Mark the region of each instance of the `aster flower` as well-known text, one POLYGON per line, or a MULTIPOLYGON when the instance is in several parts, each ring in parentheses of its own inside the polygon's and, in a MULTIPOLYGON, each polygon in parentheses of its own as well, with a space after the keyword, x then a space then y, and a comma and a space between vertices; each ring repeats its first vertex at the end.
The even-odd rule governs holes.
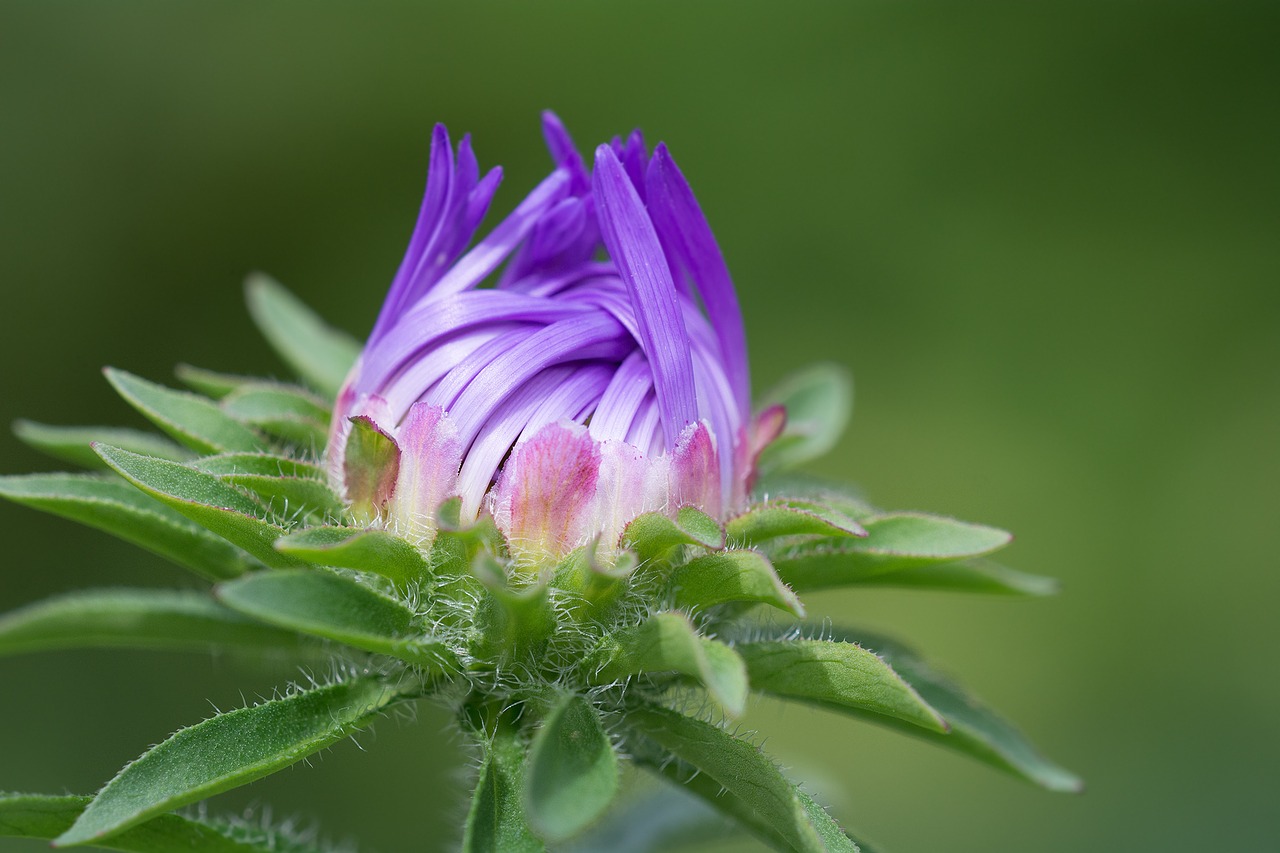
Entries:
POLYGON ((330 474, 352 501, 370 505, 388 526, 429 544, 439 504, 456 493, 466 520, 491 511, 513 549, 524 559, 559 558, 594 538, 616 548, 625 524, 643 513, 694 506, 722 519, 746 506, 756 453, 782 423, 773 411, 763 426, 750 418, 748 364, 742 318, 727 267, 692 191, 664 144, 649 154, 640 132, 597 148, 590 173, 557 117, 545 115, 544 131, 556 168, 511 214, 465 253, 500 181, 498 168, 481 178, 467 136, 454 153, 444 126, 435 129, 427 188, 413 236, 366 347, 339 394, 329 445, 330 474), (395 482, 375 477, 346 458, 352 419, 397 443, 395 482), (373 481, 383 482, 383 494, 356 494, 373 481))
POLYGON ((209 591, 87 590, 0 615, 0 655, 67 647, 232 648, 329 662, 329 676, 291 685, 273 699, 218 715, 175 733, 124 768, 93 797, 0 796, 0 833, 115 849, 319 853, 323 847, 271 827, 168 813, 290 765, 366 727, 390 710, 429 700, 447 707, 479 761, 462 837, 465 853, 540 851, 578 839, 582 850, 613 849, 619 834, 684 814, 692 797, 779 851, 856 853, 854 838, 745 735, 727 730, 755 691, 882 723, 913 733, 1052 790, 1078 790, 1079 780, 1038 754, 1018 732, 898 642, 855 628, 805 622, 801 592, 883 585, 1025 595, 1051 592, 1052 583, 992 564, 987 557, 1010 541, 1002 530, 924 514, 879 511, 846 487, 785 473, 832 448, 849 413, 844 372, 826 365, 795 375, 753 410, 743 322, 726 264, 690 187, 663 144, 649 153, 639 133, 597 148, 589 170, 557 118, 542 122, 554 168, 508 216, 477 239, 502 173, 481 174, 467 137, 454 149, 443 126, 433 134, 426 192, 410 244, 365 347, 332 329, 273 281, 255 276, 248 287, 251 314, 302 385, 180 367, 185 392, 109 369, 110 384, 162 432, 17 424, 19 438, 93 472, 0 477, 0 497, 80 521, 144 547, 213 583, 209 591), (677 804, 616 804, 625 760, 670 783, 677 804))

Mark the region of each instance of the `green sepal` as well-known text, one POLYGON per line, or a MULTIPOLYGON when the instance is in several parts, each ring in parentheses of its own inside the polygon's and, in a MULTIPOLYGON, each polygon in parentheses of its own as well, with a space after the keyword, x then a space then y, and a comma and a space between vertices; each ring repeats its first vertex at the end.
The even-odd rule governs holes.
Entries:
POLYGON ((223 411, 237 420, 273 437, 317 452, 323 450, 327 441, 330 409, 323 401, 302 388, 277 383, 255 382, 240 386, 224 397, 220 404, 223 411))
POLYGON ((907 682, 877 655, 852 643, 797 639, 741 643, 734 648, 745 664, 752 688, 786 699, 798 700, 835 710, 887 716, 938 733, 947 732, 947 722, 907 682))
POLYGON ((522 586, 511 587, 504 566, 488 552, 479 552, 471 566, 471 573, 482 582, 483 591, 475 617, 477 629, 476 640, 480 647, 481 658, 503 653, 509 657, 525 654, 543 644, 556 628, 556 618, 549 595, 549 586, 540 579, 522 586))
POLYGON ((378 677, 366 676, 309 690, 219 715, 178 732, 125 767, 95 797, 72 827, 54 841, 59 847, 98 842, 163 813, 253 781, 291 765, 371 724, 386 708, 407 695, 378 677))
POLYGON ((619 782, 619 769, 617 756, 596 710, 586 699, 575 694, 566 694, 553 707, 532 740, 525 780, 525 803, 529 823, 542 838, 553 843, 573 837, 597 820, 610 804, 617 793, 619 782))
POLYGON ((175 376, 188 387, 198 393, 215 400, 220 400, 241 386, 263 381, 256 377, 220 372, 197 367, 181 362, 174 369, 175 376))
POLYGON ((284 529, 259 517, 267 512, 265 507, 215 476, 175 463, 143 456, 105 445, 95 445, 95 450, 115 471, 147 494, 256 557, 270 567, 298 565, 297 561, 278 552, 273 547, 275 540, 285 533, 284 529))
MULTIPOLYGON (((944 517, 913 513, 879 514, 862 522, 867 534, 867 538, 827 537, 784 546, 771 552, 771 558, 781 577, 797 591, 807 591, 851 584, 878 583, 927 586, 939 567, 947 566, 952 576, 964 574, 966 562, 1004 547, 1012 538, 1007 532, 991 527, 963 522, 944 517)), ((959 588, 965 585, 954 577, 949 585, 959 588)), ((988 573, 996 584, 999 579, 992 573, 988 573)))
POLYGON ((383 517, 385 509, 393 496, 399 472, 400 450, 395 440, 366 415, 350 418, 351 429, 347 437, 343 459, 343 477, 352 516, 361 524, 372 525, 383 517))
POLYGON ((786 422, 782 435, 765 447, 757 459, 757 469, 764 473, 795 467, 825 454, 834 448, 846 428, 852 409, 853 396, 851 378, 846 370, 838 365, 824 363, 813 365, 790 376, 764 396, 762 402, 763 406, 782 405, 786 412, 786 422))
POLYGON ((455 562, 464 567, 469 566, 479 552, 486 551, 496 554, 506 553, 505 539, 489 513, 482 514, 474 521, 461 520, 461 498, 454 496, 442 502, 435 514, 437 530, 432 545, 432 560, 438 565, 455 562))
POLYGON ((199 592, 139 589, 82 590, 49 598, 0 615, 0 656, 68 648, 114 647, 140 649, 176 649, 205 651, 219 647, 296 649, 299 640, 298 635, 250 620, 199 592))
POLYGON ((340 518, 345 512, 344 502, 327 484, 324 473, 317 465, 283 456, 242 453, 205 457, 192 463, 191 467, 219 477, 223 481, 247 490, 256 495, 274 516, 287 519, 302 517, 319 521, 340 518))
POLYGON ((805 535, 814 535, 832 537, 865 537, 869 534, 859 523, 839 510, 816 502, 791 499, 770 501, 753 505, 741 514, 729 520, 726 525, 728 536, 737 545, 748 546, 783 537, 805 535))
POLYGON ((242 574, 251 564, 245 554, 222 539, 114 476, 107 478, 91 474, 35 474, 0 477, 0 497, 94 527, 159 555, 212 580, 231 578, 242 574))
POLYGON ((726 543, 725 531, 715 519, 693 507, 688 506, 679 508, 675 520, 660 512, 649 512, 636 517, 625 527, 620 540, 621 545, 634 551, 642 562, 649 562, 662 557, 674 548, 686 545, 712 551, 724 549, 726 543))
POLYGON ((349 578, 323 570, 297 569, 255 573, 215 587, 217 598, 230 609, 271 625, 330 640, 372 653, 389 655, 414 664, 436 674, 457 670, 457 659, 443 643, 427 635, 415 614, 401 603, 349 578))
POLYGON ((949 733, 930 732, 915 726, 901 725, 889 718, 879 717, 879 721, 942 746, 957 750, 990 765, 1049 790, 1059 792, 1080 792, 1084 784, 1078 777, 1040 754, 1023 734, 950 679, 938 673, 907 646, 873 633, 853 630, 837 631, 839 638, 875 651, 901 675, 949 724, 949 733))
POLYGON ((655 770, 699 796, 775 848, 798 853, 857 853, 859 848, 823 809, 797 788, 757 746, 734 737, 718 727, 658 706, 644 705, 631 708, 623 719, 634 757, 643 766, 655 770), (679 759, 680 765, 667 761, 671 755, 679 759))
MULTIPOLYGON (((102 842, 101 848, 128 853, 174 853, 179 850, 194 853, 320 853, 320 849, 265 829, 246 830, 209 821, 169 814, 160 815, 102 842), (234 835, 255 836, 252 840, 234 835)), ((0 794, 0 836, 52 840, 69 829, 91 801, 88 796, 49 796, 22 794, 0 794)))
POLYGON ((264 450, 266 443, 259 434, 222 411, 215 403, 201 396, 165 387, 114 368, 106 368, 103 373, 116 391, 132 406, 154 424, 181 444, 202 454, 264 450))
POLYGON ((356 528, 333 526, 324 526, 305 529, 283 537, 275 543, 275 548, 282 553, 314 565, 330 566, 374 573, 401 583, 425 578, 428 572, 428 564, 420 551, 409 542, 387 531, 375 528, 356 528))
POLYGON ((311 386, 331 399, 336 397, 361 348, 358 342, 345 333, 331 327, 283 286, 264 274, 256 273, 246 279, 246 298, 251 315, 267 341, 295 373, 311 386))
POLYGON ((628 581, 640 565, 639 558, 631 551, 607 552, 615 561, 611 564, 600 560, 599 539, 580 547, 569 554, 556 569, 552 585, 557 589, 571 593, 570 609, 587 618, 602 618, 628 585, 628 581))
POLYGON ((746 666, 734 649, 725 644, 700 635, 688 617, 679 613, 667 612, 656 614, 638 626, 615 633, 602 641, 602 646, 588 663, 594 670, 591 677, 598 683, 606 683, 644 673, 675 672, 697 680, 729 717, 738 717, 744 713, 749 689, 746 666))
POLYGON ((160 435, 122 427, 92 426, 63 426, 49 425, 27 420, 16 420, 13 425, 14 434, 27 445, 50 456, 84 468, 103 470, 107 467, 90 446, 95 442, 111 444, 142 454, 181 462, 192 458, 190 452, 160 435))
POLYGON ((484 744, 484 758, 467 816, 461 853, 544 853, 546 848, 528 826, 523 807, 523 780, 526 763, 525 749, 515 733, 502 729, 484 744))
POLYGON ((799 617, 804 615, 804 607, 794 592, 785 585, 766 557, 757 551, 747 550, 729 550, 698 557, 678 567, 670 577, 676 605, 683 608, 704 608, 727 602, 763 603, 776 607, 799 617))

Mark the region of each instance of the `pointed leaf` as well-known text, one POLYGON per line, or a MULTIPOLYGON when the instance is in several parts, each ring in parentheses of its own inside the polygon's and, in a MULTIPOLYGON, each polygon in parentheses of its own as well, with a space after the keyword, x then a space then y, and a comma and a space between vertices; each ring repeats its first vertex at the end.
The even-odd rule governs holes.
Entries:
POLYGON ((138 453, 176 461, 184 461, 192 457, 190 452, 159 435, 129 428, 98 426, 81 427, 48 425, 26 420, 18 420, 13 423, 14 434, 26 444, 51 456, 85 468, 106 469, 105 465, 90 446, 95 442, 107 443, 138 453))
POLYGON ((527 826, 522 799, 525 752, 517 736, 500 730, 486 746, 485 757, 467 817, 461 853, 544 853, 545 847, 527 826))
POLYGON ((266 512, 263 506, 214 476, 179 464, 138 455, 104 445, 94 445, 97 452, 112 468, 144 492, 211 531, 245 550, 269 566, 297 565, 297 561, 276 551, 272 545, 285 531, 281 528, 258 517, 266 512))
MULTIPOLYGON (((126 853, 174 853, 179 850, 194 853, 319 853, 318 848, 284 839, 273 832, 261 830, 242 834, 259 836, 259 840, 232 837, 229 827, 176 815, 160 815, 104 842, 105 848, 126 853)), ((50 840, 65 832, 82 813, 92 798, 85 796, 50 796, 11 794, 0 794, 0 836, 50 840)))
MULTIPOLYGON (((796 590, 805 591, 849 584, 866 583, 878 578, 883 583, 925 585, 937 572, 922 572, 914 581, 905 573, 913 570, 936 569, 945 564, 951 566, 953 572, 965 573, 957 564, 998 550, 1012 539, 1007 532, 990 527, 962 522, 948 518, 911 513, 881 514, 862 522, 868 537, 861 539, 827 537, 785 547, 770 554, 780 575, 796 590), (899 574, 890 580, 889 574, 899 574)), ((958 588, 966 586, 960 579, 951 584, 958 588)))
POLYGON ((621 546, 634 550, 643 563, 661 556, 671 549, 685 544, 711 550, 722 550, 725 545, 725 532, 716 520, 692 507, 681 507, 675 520, 660 512, 644 513, 632 520, 625 528, 620 541, 621 546))
POLYGON ((832 364, 817 364, 791 376, 764 396, 761 406, 782 405, 786 412, 786 424, 782 435, 763 449, 757 464, 761 472, 791 468, 821 456, 834 448, 847 425, 852 409, 852 380, 843 368, 832 364))
POLYGON ((663 767, 665 756, 673 755, 686 766, 665 765, 675 779, 766 841, 782 849, 807 853, 857 853, 858 849, 825 811, 812 805, 758 747, 734 737, 715 726, 657 706, 638 706, 627 712, 623 723, 639 742, 633 745, 633 752, 643 765, 663 767))
POLYGON ((220 400, 241 386, 261 381, 255 377, 224 373, 205 369, 182 363, 175 366, 175 374, 178 379, 198 393, 215 400, 220 400))
POLYGON ((483 594, 474 617, 482 656, 500 654, 514 656, 543 644, 556 628, 555 612, 550 599, 548 585, 537 579, 522 586, 512 586, 502 564, 491 554, 481 551, 471 564, 471 573, 483 584, 483 594))
POLYGON ((948 562, 885 573, 875 573, 858 582, 862 586, 881 586, 1023 596, 1046 596, 1055 594, 1059 588, 1058 581, 1053 578, 1025 573, 985 560, 978 559, 958 562, 948 562))
MULTIPOLYGON (((1041 755, 1023 734, 949 679, 935 671, 912 650, 894 641, 869 632, 848 630, 839 632, 841 638, 878 652, 950 725, 950 734, 933 733, 913 726, 900 726, 904 731, 965 753, 993 766, 1053 791, 1077 792, 1083 789, 1083 783, 1078 777, 1041 755)), ((879 718, 883 722, 898 727, 893 719, 879 718)))
POLYGON ((255 648, 297 648, 298 636, 248 619, 202 594, 167 590, 113 589, 79 591, 50 598, 0 615, 0 656, 55 649, 90 647, 110 647, 206 650, 222 645, 255 648))
POLYGON ((532 740, 525 784, 528 816, 531 826, 547 841, 562 841, 572 837, 597 820, 616 795, 619 782, 619 768, 616 754, 594 707, 583 697, 571 694, 565 696, 551 711, 532 740))
POLYGON ((685 615, 667 612, 657 614, 637 627, 615 634, 609 641, 608 651, 598 654, 596 680, 603 683, 643 673, 676 672, 698 680, 728 716, 737 717, 745 711, 748 689, 747 673, 743 661, 731 647, 700 635, 685 615))
POLYGON ((803 605, 791 590, 782 582, 767 558, 758 552, 749 550, 732 550, 698 557, 678 568, 672 575, 671 582, 675 591, 675 600, 678 607, 703 608, 726 602, 755 602, 768 604, 799 616, 804 614, 803 605))
POLYGON ((322 450, 327 440, 330 409, 322 401, 303 389, 277 383, 255 382, 243 385, 228 394, 220 403, 223 411, 240 421, 277 438, 309 449, 322 450))
POLYGON ((73 826, 55 840, 61 846, 99 842, 160 814, 250 782, 284 768, 370 724, 387 707, 405 696, 377 677, 365 677, 334 684, 219 715, 178 732, 124 768, 96 796, 73 826))
POLYGON ((254 493, 274 515, 290 519, 303 516, 320 521, 341 517, 345 512, 344 504, 328 485, 325 472, 316 464, 292 458, 263 453, 255 454, 242 453, 205 457, 192 463, 193 468, 219 476, 222 480, 254 493))
POLYGON ((350 336, 329 326, 317 315, 281 285, 264 274, 253 274, 246 282, 246 297, 251 315, 266 339, 291 369, 306 382, 330 398, 336 397, 361 348, 350 336))
POLYGON ((389 532, 374 528, 366 529, 330 526, 309 528, 289 535, 278 540, 275 546, 280 552, 312 564, 372 572, 399 582, 424 578, 428 572, 428 564, 420 551, 407 541, 389 532))
POLYGON ((729 537, 737 543, 748 545, 782 537, 802 535, 816 535, 832 537, 867 537, 867 533, 858 522, 836 509, 819 503, 790 499, 756 504, 729 521, 726 526, 729 537))
POLYGON ((437 673, 457 667, 457 660, 444 644, 426 634, 415 614, 402 604, 348 578, 322 570, 299 569, 257 573, 220 585, 215 591, 219 600, 234 610, 272 625, 332 640, 369 652, 394 656, 437 673))
POLYGON ((946 731, 945 721, 892 668, 877 656, 855 644, 814 640, 791 640, 742 643, 735 648, 746 665, 752 688, 776 695, 838 710, 854 710, 887 716, 940 733, 946 731))
POLYGON ((262 449, 266 443, 257 433, 220 410, 216 404, 205 398, 186 392, 167 388, 115 368, 105 368, 104 375, 121 396, 149 420, 180 443, 200 453, 206 454, 233 451, 252 451, 262 449))
POLYGON ((123 481, 84 474, 40 474, 0 477, 0 497, 73 520, 104 531, 173 561, 209 579, 222 579, 239 576, 251 563, 244 554, 220 538, 123 481))

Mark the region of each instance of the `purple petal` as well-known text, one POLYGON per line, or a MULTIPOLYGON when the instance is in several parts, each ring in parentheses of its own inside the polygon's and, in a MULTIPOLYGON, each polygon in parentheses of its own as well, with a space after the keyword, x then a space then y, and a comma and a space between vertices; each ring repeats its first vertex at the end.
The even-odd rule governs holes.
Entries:
POLYGON ((663 143, 659 144, 650 163, 646 180, 650 213, 657 230, 694 279, 716 333, 737 400, 740 417, 744 420, 749 412, 749 370, 742 316, 729 272, 714 236, 688 184, 663 143))
POLYGON ((584 163, 569 133, 556 114, 549 110, 542 113, 543 134, 549 151, 556 166, 565 169, 571 177, 571 192, 575 195, 582 195, 590 189, 590 180, 584 163))
POLYGON ((628 289, 638 323, 642 346, 653 371, 665 440, 668 447, 674 447, 684 428, 697 419, 696 398, 689 340, 681 314, 676 292, 658 238, 635 190, 611 148, 603 144, 597 150, 594 186, 605 243, 628 289))
POLYGON ((614 439, 624 440, 646 397, 652 389, 652 373, 642 351, 637 350, 625 359, 614 373, 592 417, 589 429, 593 438, 599 441, 614 439))
POLYGON ((539 371, 558 363, 596 358, 620 361, 633 345, 622 328, 605 314, 598 313, 554 323, 541 329, 500 354, 481 370, 456 399, 443 403, 458 419, 459 431, 465 442, 474 437, 490 414, 508 395, 539 371))
POLYGON ((475 287, 497 268, 508 255, 514 250, 546 212, 564 198, 569 188, 569 178, 565 170, 557 169, 533 190, 509 216, 456 263, 432 288, 432 296, 453 294, 475 287))

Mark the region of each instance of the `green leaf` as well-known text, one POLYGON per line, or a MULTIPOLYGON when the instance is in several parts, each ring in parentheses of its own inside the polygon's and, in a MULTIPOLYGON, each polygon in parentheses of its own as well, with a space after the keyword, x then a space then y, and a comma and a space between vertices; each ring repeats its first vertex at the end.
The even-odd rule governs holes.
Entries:
MULTIPOLYGON (((102 843, 101 847, 125 853, 174 853, 181 850, 197 853, 302 853, 313 848, 295 844, 285 846, 287 842, 271 833, 265 833, 264 844, 230 838, 225 827, 176 815, 162 815, 129 829, 102 843)), ((14 794, 0 794, 0 836, 50 840, 65 832, 82 813, 92 798, 84 796, 49 796, 14 794)))
POLYGON ((837 509, 814 502, 793 499, 755 504, 728 522, 726 528, 729 536, 735 543, 750 545, 782 537, 802 535, 816 535, 832 537, 865 537, 868 533, 856 521, 837 509))
POLYGON ((658 613, 639 626, 617 633, 607 640, 607 651, 600 652, 592 664, 598 668, 594 679, 602 683, 643 673, 676 672, 698 680, 728 716, 737 717, 745 711, 748 689, 747 673, 743 662, 733 648, 700 635, 687 617, 681 613, 658 613))
POLYGON ((444 644, 426 634, 415 614, 401 603, 351 579, 324 570, 299 569, 256 573, 221 585, 214 590, 220 601, 236 611, 275 626, 336 641, 370 653, 391 655, 438 673, 457 668, 457 660, 444 644))
POLYGON ((887 573, 873 574, 858 583, 864 586, 881 586, 1023 596, 1044 596, 1056 594, 1059 587, 1057 579, 1020 572, 989 561, 980 559, 958 562, 947 562, 887 573))
POLYGON ((781 580, 768 559, 758 552, 749 550, 733 550, 699 556, 679 567, 670 578, 678 607, 703 608, 726 602, 757 602, 771 605, 798 616, 804 616, 804 607, 796 596, 781 580))
POLYGON ((935 671, 911 649, 897 642, 869 632, 846 630, 839 632, 840 638, 874 650, 900 674, 950 725, 950 733, 944 734, 926 731, 915 726, 900 726, 892 719, 882 718, 878 720, 943 746, 951 748, 1052 791, 1077 792, 1083 789, 1083 783, 1078 777, 1041 755, 1022 733, 949 679, 935 671))
POLYGON ((372 572, 399 582, 421 579, 427 575, 428 565, 421 552, 407 541, 389 532, 374 528, 366 529, 327 526, 311 528, 290 534, 277 541, 275 546, 280 552, 312 564, 372 572))
POLYGON ((307 383, 330 398, 335 398, 360 351, 360 345, 348 335, 329 326, 317 315, 281 285, 266 275, 259 273, 250 276, 246 282, 246 297, 251 315, 266 339, 290 368, 307 383))
POLYGON ((568 694, 553 708, 532 740, 525 784, 527 811, 530 824, 547 841, 563 841, 575 835, 597 820, 613 800, 619 785, 619 768, 616 754, 597 713, 591 704, 581 696, 568 694))
POLYGON ((522 798, 525 751, 516 734, 501 730, 486 745, 484 760, 467 817, 461 853, 544 853, 545 847, 529 828, 524 815, 522 798))
POLYGON ((766 501, 777 500, 789 501, 798 500, 819 504, 833 509, 858 522, 863 522, 881 513, 866 500, 865 495, 858 489, 846 483, 827 479, 804 473, 790 472, 770 474, 759 478, 755 492, 758 500, 766 501))
POLYGON ((786 424, 782 435, 762 450, 757 465, 762 472, 795 467, 825 454, 835 447, 846 427, 852 410, 852 381, 846 370, 835 364, 817 364, 791 376, 764 396, 763 405, 782 405, 786 411, 786 424))
POLYGON ((216 400, 220 400, 241 386, 261 381, 255 377, 224 373, 200 368, 184 363, 175 366, 175 374, 179 380, 198 393, 216 400))
POLYGON ((178 732, 124 768, 96 796, 73 826, 55 840, 59 846, 96 843, 160 814, 250 782, 284 768, 370 724, 388 706, 406 696, 377 677, 364 677, 325 686, 220 715, 178 732))
POLYGON ((192 463, 192 467, 217 476, 223 481, 248 490, 257 495, 274 515, 284 518, 295 518, 301 515, 320 520, 341 517, 345 512, 345 506, 339 496, 326 484, 324 471, 312 463, 269 454, 225 454, 220 456, 206 457, 192 463))
POLYGON ((781 640, 737 644, 735 649, 745 663, 752 688, 786 698, 844 711, 853 710, 887 716, 940 733, 946 731, 946 722, 890 666, 873 653, 861 648, 857 644, 814 640, 781 640))
POLYGON ((632 707, 624 717, 624 726, 640 740, 631 747, 641 765, 667 769, 669 777, 699 795, 775 847, 800 853, 857 853, 859 847, 849 839, 829 815, 801 793, 758 747, 732 736, 717 727, 664 708, 652 706, 632 707), (665 763, 665 757, 674 755, 685 767, 665 763))
POLYGON ((26 444, 51 456, 82 467, 93 469, 106 469, 105 465, 92 449, 91 444, 98 442, 112 444, 138 453, 176 461, 184 461, 191 458, 191 453, 159 435, 122 427, 90 426, 86 427, 48 425, 26 420, 18 420, 13 423, 14 434, 26 444))
POLYGON ((725 546, 725 531, 716 520, 692 507, 683 507, 678 510, 675 520, 660 512, 644 513, 632 520, 625 528, 621 537, 621 545, 634 551, 643 563, 659 558, 675 547, 689 545, 710 550, 722 550, 725 546))
POLYGON ((212 600, 206 594, 165 590, 108 589, 78 591, 46 599, 0 615, 0 655, 80 647, 109 647, 207 650, 221 645, 254 648, 297 648, 298 636, 252 621, 212 600))
POLYGON ((256 428, 279 439, 318 451, 323 450, 327 441, 330 409, 324 402, 303 389, 276 383, 256 382, 242 385, 227 395, 221 402, 222 409, 237 420, 256 428))
POLYGON ((279 553, 273 548, 274 542, 286 532, 280 527, 258 517, 266 508, 214 476, 179 464, 138 455, 104 445, 95 445, 96 452, 115 470, 145 493, 248 552, 271 567, 296 565, 297 561, 279 553))
POLYGON ((251 565, 245 555, 222 539, 151 498, 134 487, 113 477, 109 479, 87 474, 37 474, 0 477, 0 497, 73 520, 104 531, 173 561, 209 579, 223 579, 238 576, 251 565))
MULTIPOLYGON (((872 582, 925 586, 940 566, 949 565, 952 574, 964 575, 963 562, 998 550, 1012 540, 1007 532, 990 527, 962 522, 948 518, 910 513, 878 515, 862 522, 868 535, 865 539, 823 538, 789 546, 772 553, 771 558, 781 577, 796 590, 801 591, 872 582), (931 569, 912 578, 908 571, 931 569)), ((949 584, 957 589, 966 585, 958 579, 949 584)))
POLYGON ((186 392, 167 388, 115 368, 105 368, 104 373, 109 382, 126 401, 157 426, 180 443, 202 454, 236 451, 254 451, 264 448, 264 441, 257 433, 220 410, 216 404, 205 398, 186 392))

